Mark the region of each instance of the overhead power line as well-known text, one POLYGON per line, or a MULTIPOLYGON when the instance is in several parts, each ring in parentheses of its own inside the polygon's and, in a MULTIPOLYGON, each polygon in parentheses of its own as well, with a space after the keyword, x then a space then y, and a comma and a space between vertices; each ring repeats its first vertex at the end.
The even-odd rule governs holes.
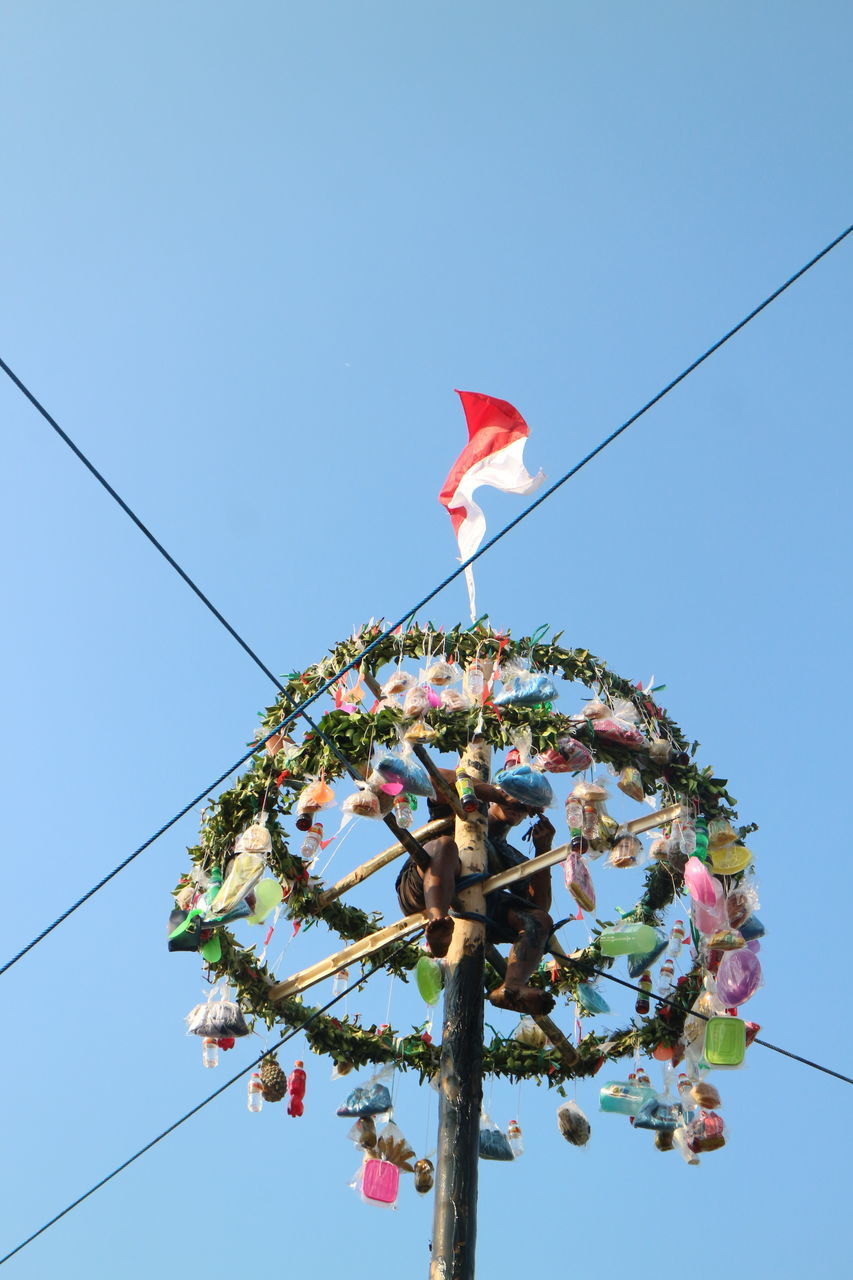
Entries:
POLYGON ((292 1030, 274 1045, 238 1072, 114 1169, 73 1201, 0 1259, 0 1266, 7 1262, 100 1189, 180 1127, 261 1063, 267 1057, 299 1034, 314 1020, 361 985, 379 969, 384 967, 388 959, 409 944, 413 938, 409 937, 391 951, 385 961, 375 963, 354 982, 309 1016, 301 1026, 292 1030))
MULTIPOLYGON (((852 223, 660 390, 638 410, 501 529, 388 628, 392 632, 409 620, 593 459, 826 256, 853 232, 852 223)), ((280 723, 186 805, 154 834, 75 902, 0 968, 1 976, 111 880, 233 772, 260 750, 267 742, 320 697, 375 649, 388 633, 383 633, 368 644, 311 695, 302 700, 280 723)), ((0 367, 199 598, 275 685, 281 690, 281 683, 190 577, 167 551, 4 360, 0 356, 0 367)))

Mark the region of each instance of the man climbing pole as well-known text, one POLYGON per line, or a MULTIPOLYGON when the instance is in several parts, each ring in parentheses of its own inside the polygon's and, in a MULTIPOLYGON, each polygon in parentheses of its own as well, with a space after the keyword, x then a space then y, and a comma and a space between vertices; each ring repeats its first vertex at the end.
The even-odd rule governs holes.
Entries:
MULTIPOLYGON (((554 1003, 552 996, 529 985, 529 979, 540 962, 552 930, 550 868, 533 874, 516 892, 501 889, 486 895, 487 941, 512 943, 504 981, 487 996, 494 1006, 523 1013, 542 1014, 549 1012, 554 1003)), ((395 885, 401 907, 407 914, 427 910, 426 938, 432 954, 440 958, 447 954, 453 931, 453 917, 449 914, 460 869, 458 846, 451 834, 426 842, 424 848, 430 856, 430 866, 423 872, 410 857, 402 868, 395 885)), ((512 795, 511 781, 507 781, 505 790, 485 782, 473 781, 475 796, 487 812, 486 850, 490 875, 529 860, 506 841, 508 832, 530 816, 538 819, 524 836, 530 839, 536 856, 551 849, 555 828, 541 810, 532 807, 520 795, 512 795)), ((429 801, 430 819, 450 816, 451 808, 438 802, 429 801)), ((456 775, 442 769, 442 774, 452 786, 456 775)))

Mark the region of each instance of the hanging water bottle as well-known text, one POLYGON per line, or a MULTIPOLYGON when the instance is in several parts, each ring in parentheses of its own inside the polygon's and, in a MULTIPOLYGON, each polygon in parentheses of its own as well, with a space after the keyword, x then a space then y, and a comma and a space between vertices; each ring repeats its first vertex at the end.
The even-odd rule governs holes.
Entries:
POLYGON ((507 1130, 507 1138, 514 1157, 517 1158, 524 1154, 524 1145, 522 1132, 517 1120, 511 1120, 508 1125, 507 1130))
POLYGON ((263 1096, 263 1085, 259 1073, 255 1072, 250 1077, 248 1081, 247 1104, 249 1111, 253 1113, 259 1113, 262 1109, 264 1099, 263 1096))
POLYGON ((339 970, 334 974, 332 991, 333 997, 337 997, 343 994, 349 984, 349 974, 348 969, 344 968, 339 970))
POLYGON ((481 703, 485 687, 485 677, 482 665, 478 659, 474 659, 467 668, 464 675, 464 689, 473 703, 477 704, 481 703))
POLYGON ((219 1055, 219 1046, 217 1040, 213 1038, 207 1037, 203 1039, 202 1048, 202 1063, 205 1068, 214 1068, 218 1065, 219 1055))
POLYGON ((680 920, 676 920, 671 931, 666 953, 667 958, 674 961, 680 953, 684 938, 684 923, 680 920))
POLYGON ((301 856, 305 861, 310 862, 316 858, 323 836, 323 824, 318 822, 310 826, 303 840, 300 851, 301 856))
POLYGON ((411 805, 407 794, 403 792, 394 798, 393 807, 393 816, 400 827, 407 830, 412 826, 413 817, 411 805))

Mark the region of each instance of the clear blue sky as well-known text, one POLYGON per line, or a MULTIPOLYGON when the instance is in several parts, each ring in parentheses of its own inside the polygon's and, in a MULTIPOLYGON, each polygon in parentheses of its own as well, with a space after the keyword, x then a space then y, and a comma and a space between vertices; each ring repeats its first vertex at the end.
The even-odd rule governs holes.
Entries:
MULTIPOLYGON (((369 615, 396 616, 453 566, 454 542, 435 495, 465 435, 455 385, 511 399, 532 427, 526 461, 555 478, 850 221, 851 8, 846 3, 433 3, 18 3, 2 5, 0 352, 277 672, 308 663, 369 615)), ((547 621, 627 675, 667 683, 664 701, 756 822, 767 984, 748 1008, 770 1039, 849 1072, 848 963, 850 305, 853 246, 844 245, 485 559, 477 578, 483 608, 520 633, 547 621)), ((3 953, 11 953, 238 756, 271 692, 263 677, 161 561, 13 387, 2 379, 6 898, 3 953)), ((577 1092, 594 1125, 588 1151, 571 1150, 555 1131, 556 1096, 526 1085, 520 1105, 528 1155, 481 1171, 479 1274, 514 1275, 533 1265, 658 1277, 684 1263, 701 1280, 732 1264, 749 1274, 836 1276, 847 1262, 848 1152, 834 1126, 850 1113, 850 1087, 756 1048, 746 1070, 721 1080, 731 1144, 694 1171, 598 1110, 592 1084, 577 1092), (525 1205, 526 1231, 506 1226, 509 1205, 525 1205)), ((195 960, 165 952, 165 915, 198 823, 190 816, 5 978, 3 1252, 200 1098, 223 1074, 205 1072, 181 1021, 202 990, 195 960)), ((346 1189, 355 1165, 326 1061, 311 1058, 305 1119, 248 1115, 240 1085, 9 1264, 10 1277, 141 1277, 208 1266, 358 1280, 425 1274, 431 1207, 407 1187, 398 1213, 378 1215, 346 1189)), ((421 1153, 436 1106, 404 1079, 396 1118, 421 1153)), ((453 585, 429 614, 449 624, 465 614, 464 587, 453 585)), ((327 945, 319 934, 296 941, 282 967, 300 967, 327 945)), ((340 849, 343 870, 379 844, 373 828, 340 849)), ((391 1019, 407 1026, 422 1010, 398 983, 391 1019)), ((502 1123, 516 1112, 517 1092, 496 1084, 492 1108, 502 1123)), ((491 530, 518 510, 515 499, 486 498, 491 530)), ((383 1021, 389 986, 382 977, 363 1009, 383 1021)), ((630 876, 612 893, 634 900, 630 876)))

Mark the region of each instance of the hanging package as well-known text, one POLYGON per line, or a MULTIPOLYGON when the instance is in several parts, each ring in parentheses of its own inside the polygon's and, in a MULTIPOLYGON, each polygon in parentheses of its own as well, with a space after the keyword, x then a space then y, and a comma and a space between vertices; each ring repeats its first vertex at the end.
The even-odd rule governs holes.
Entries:
POLYGON ((486 1160, 503 1161, 512 1161, 514 1157, 508 1138, 484 1112, 481 1117, 479 1136, 479 1157, 486 1160))
POLYGON ((559 1131, 566 1140, 573 1145, 581 1147, 586 1145, 590 1137, 591 1129, 588 1119, 577 1103, 573 1101, 568 1101, 561 1104, 557 1109, 557 1119, 559 1131))
POLYGON ((345 1103, 337 1109, 337 1115, 344 1117, 359 1117, 364 1118, 389 1112, 391 1108, 391 1098, 389 1090, 382 1077, 392 1073, 386 1068, 366 1083, 355 1087, 348 1096, 345 1103))

